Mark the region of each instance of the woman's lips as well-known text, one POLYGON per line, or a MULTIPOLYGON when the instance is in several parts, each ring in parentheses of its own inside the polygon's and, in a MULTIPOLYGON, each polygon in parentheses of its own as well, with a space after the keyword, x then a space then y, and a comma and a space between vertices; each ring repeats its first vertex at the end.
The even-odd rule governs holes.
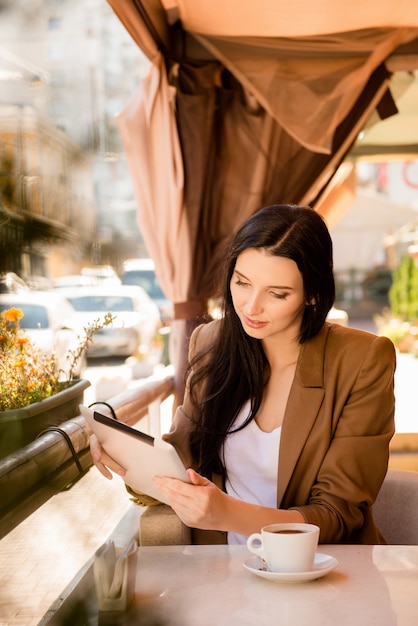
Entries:
POLYGON ((246 325, 254 329, 259 329, 265 327, 267 324, 267 322, 262 322, 254 320, 251 319, 244 315, 244 320, 246 325))

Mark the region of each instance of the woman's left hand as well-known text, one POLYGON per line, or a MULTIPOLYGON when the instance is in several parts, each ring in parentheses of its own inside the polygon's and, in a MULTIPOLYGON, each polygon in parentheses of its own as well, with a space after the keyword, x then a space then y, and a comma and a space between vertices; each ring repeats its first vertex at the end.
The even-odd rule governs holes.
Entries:
POLYGON ((167 497, 170 505, 178 516, 187 526, 206 530, 223 530, 223 523, 228 496, 213 483, 200 475, 192 469, 187 470, 191 482, 187 483, 177 479, 166 477, 155 476, 153 481, 158 490, 167 497))

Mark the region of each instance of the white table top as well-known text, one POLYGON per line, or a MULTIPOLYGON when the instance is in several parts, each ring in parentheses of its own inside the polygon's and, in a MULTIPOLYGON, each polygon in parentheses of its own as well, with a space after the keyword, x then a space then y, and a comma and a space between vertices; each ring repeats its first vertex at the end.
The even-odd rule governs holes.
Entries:
MULTIPOLYGON (((339 564, 323 578, 299 584, 277 583, 262 579, 245 569, 243 563, 251 556, 245 546, 186 546, 140 547, 138 552, 135 594, 130 615, 117 624, 149 624, 154 622, 141 620, 151 615, 159 618, 158 626, 274 626, 332 626, 416 626, 418 622, 418 546, 360 546, 320 545, 318 552, 335 557, 339 564)), ((77 585, 76 591, 87 590, 87 575, 77 585)), ((97 613, 97 603, 93 611, 97 613)))

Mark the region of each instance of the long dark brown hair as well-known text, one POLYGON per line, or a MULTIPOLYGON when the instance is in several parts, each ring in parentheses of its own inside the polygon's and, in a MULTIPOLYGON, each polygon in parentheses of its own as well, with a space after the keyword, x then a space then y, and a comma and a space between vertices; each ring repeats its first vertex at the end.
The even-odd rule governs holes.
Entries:
POLYGON ((310 207, 290 205, 273 205, 259 210, 246 221, 237 232, 227 252, 222 280, 224 316, 219 323, 219 332, 212 346, 195 356, 189 367, 189 387, 195 410, 193 417, 197 425, 191 437, 191 447, 193 455, 198 461, 198 471, 209 478, 213 473, 224 474, 225 470, 220 457, 221 446, 244 402, 251 399, 251 413, 241 428, 247 425, 255 416, 260 406, 264 387, 270 375, 270 369, 260 340, 253 338, 246 334, 233 306, 230 285, 238 256, 247 249, 263 249, 269 254, 288 258, 294 261, 302 275, 306 302, 315 304, 306 305, 301 325, 299 342, 303 343, 313 337, 321 330, 335 297, 331 238, 323 218, 310 207))

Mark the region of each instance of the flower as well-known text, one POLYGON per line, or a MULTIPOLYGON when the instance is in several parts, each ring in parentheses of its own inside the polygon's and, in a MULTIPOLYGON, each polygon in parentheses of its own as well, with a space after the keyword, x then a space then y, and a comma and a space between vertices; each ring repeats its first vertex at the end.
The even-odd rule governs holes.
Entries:
POLYGON ((22 408, 51 396, 70 386, 78 362, 83 355, 87 347, 92 343, 94 334, 113 323, 115 316, 110 313, 106 314, 102 320, 98 318, 84 328, 84 337, 79 337, 80 342, 76 348, 68 352, 69 369, 63 381, 55 354, 45 354, 32 342, 20 325, 23 314, 21 310, 16 308, 11 308, 1 312, 0 317, 0 411, 22 408))

